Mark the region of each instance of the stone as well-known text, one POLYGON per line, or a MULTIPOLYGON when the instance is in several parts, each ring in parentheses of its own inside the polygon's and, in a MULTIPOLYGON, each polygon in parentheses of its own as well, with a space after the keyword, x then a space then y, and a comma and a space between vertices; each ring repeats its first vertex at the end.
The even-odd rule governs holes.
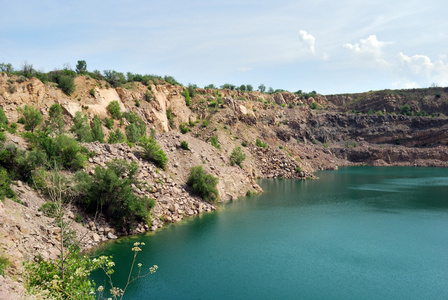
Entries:
POLYGON ((94 233, 93 236, 93 241, 95 242, 99 242, 100 240, 100 236, 96 233, 94 233))
POLYGON ((113 232, 108 232, 107 237, 109 239, 117 239, 117 236, 112 233, 113 232))

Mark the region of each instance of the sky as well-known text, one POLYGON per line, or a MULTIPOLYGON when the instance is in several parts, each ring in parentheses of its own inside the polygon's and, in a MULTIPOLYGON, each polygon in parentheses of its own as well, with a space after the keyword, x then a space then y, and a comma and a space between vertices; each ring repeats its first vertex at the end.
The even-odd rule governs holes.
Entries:
POLYGON ((0 0, 0 63, 10 63, 19 70, 25 62, 32 64, 35 69, 47 72, 69 65, 74 69, 78 60, 86 60, 88 70, 112 70, 142 74, 169 75, 185 85, 192 83, 202 87, 209 84, 221 85, 228 82, 235 85, 250 84, 256 89, 260 84, 277 89, 309 92, 314 90, 322 94, 333 94, 363 92, 373 90, 412 88, 448 85, 448 0, 405 1, 383 0, 370 1, 340 0, 289 1, 239 0, 214 1, 190 0, 125 0, 119 1, 75 0, 42 1, 0 0))

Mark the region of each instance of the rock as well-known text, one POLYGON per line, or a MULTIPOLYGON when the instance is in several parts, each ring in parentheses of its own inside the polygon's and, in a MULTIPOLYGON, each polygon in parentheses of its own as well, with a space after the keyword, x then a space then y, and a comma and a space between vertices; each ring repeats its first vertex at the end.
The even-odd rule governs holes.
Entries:
POLYGON ((17 182, 17 186, 20 187, 24 186, 23 185, 23 184, 19 179, 17 182))
POLYGON ((112 233, 113 232, 108 232, 107 237, 109 239, 117 239, 117 236, 112 233))
POLYGON ((99 242, 100 240, 100 236, 96 233, 94 233, 93 236, 93 241, 95 242, 99 242))

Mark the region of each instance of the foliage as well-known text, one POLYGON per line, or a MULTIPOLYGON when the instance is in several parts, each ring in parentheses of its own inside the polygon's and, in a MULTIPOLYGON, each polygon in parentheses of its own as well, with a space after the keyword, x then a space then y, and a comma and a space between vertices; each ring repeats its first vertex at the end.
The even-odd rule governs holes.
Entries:
POLYGON ((246 158, 246 154, 243 153, 241 148, 242 147, 238 146, 233 149, 233 150, 230 157, 230 161, 232 166, 236 164, 241 167, 242 167, 242 163, 245 159, 246 158))
POLYGON ((89 90, 89 94, 94 97, 95 97, 96 93, 96 91, 94 87, 93 87, 89 90))
POLYGON ((221 149, 221 145, 219 143, 218 138, 214 135, 210 138, 209 142, 210 140, 211 145, 218 149, 221 149))
POLYGON ((412 115, 411 108, 409 104, 405 104, 400 107, 400 113, 404 115, 410 116, 412 115))
POLYGON ((241 143, 243 147, 247 147, 247 143, 248 142, 244 141, 241 143))
POLYGON ((65 94, 70 95, 75 91, 75 87, 74 78, 71 76, 62 75, 61 77, 60 75, 58 82, 58 86, 65 94))
POLYGON ((15 193, 14 192, 11 188, 10 185, 11 181, 8 175, 7 170, 1 167, 0 168, 0 200, 4 200, 6 198, 4 197, 13 198, 15 197, 15 193))
POLYGON ((188 89, 184 89, 182 93, 183 97, 184 95, 186 106, 188 106, 188 108, 191 104, 191 97, 188 89))
POLYGON ((202 127, 204 127, 204 128, 208 126, 209 124, 209 120, 208 119, 204 119, 202 123, 202 127))
POLYGON ((10 264, 10 260, 9 262, 8 258, 3 255, 0 255, 0 275, 4 276, 6 272, 6 270, 9 266, 10 264))
POLYGON ((20 108, 20 107, 17 109, 20 114, 22 114, 25 127, 25 129, 29 131, 34 132, 35 128, 42 123, 42 114, 32 106, 27 105, 26 104, 24 108, 20 108))
POLYGON ((119 104, 117 100, 113 100, 115 101, 111 101, 107 107, 108 110, 112 117, 113 118, 118 120, 120 119, 122 115, 121 113, 121 109, 119 104))
POLYGON ((79 74, 83 74, 87 72, 87 64, 85 60, 78 60, 77 62, 76 69, 76 73, 79 74))
POLYGON ((168 120, 169 126, 170 128, 174 128, 174 115, 171 108, 168 108, 166 111, 166 115, 168 120))
POLYGON ((259 88, 258 86, 258 91, 262 92, 263 94, 266 90, 266 88, 264 84, 260 84, 259 88))
POLYGON ((189 145, 187 141, 181 141, 181 145, 180 143, 182 149, 187 150, 189 150, 189 145))
POLYGON ((191 168, 187 183, 192 189, 193 192, 203 198, 204 200, 212 202, 218 199, 218 192, 216 186, 218 182, 218 178, 206 173, 201 165, 191 168))
POLYGON ((71 132, 75 134, 77 140, 83 142, 89 142, 93 141, 92 133, 89 125, 87 116, 83 116, 82 112, 78 111, 77 111, 73 120, 74 125, 71 128, 71 132))
POLYGON ((57 217, 56 206, 57 205, 53 202, 49 201, 41 205, 41 207, 37 210, 40 211, 44 214, 44 215, 48 217, 53 218, 57 217))
POLYGON ((9 123, 5 113, 2 107, 0 107, 0 128, 1 126, 1 125, 5 125, 9 123))
POLYGON ((151 102, 153 98, 151 94, 150 95, 149 91, 146 91, 145 94, 145 99, 147 102, 151 102))
POLYGON ((185 134, 190 131, 190 129, 188 123, 184 122, 182 122, 179 126, 179 128, 182 134, 185 134))
POLYGON ((125 160, 114 160, 107 163, 107 168, 96 167, 93 175, 90 178, 85 172, 79 172, 75 174, 77 184, 75 189, 80 195, 80 200, 89 212, 96 213, 102 213, 118 228, 124 226, 128 227, 135 222, 145 221, 148 216, 149 211, 155 202, 146 197, 139 197, 134 195, 131 184, 138 184, 136 177, 138 166, 134 161, 130 163, 125 160))
POLYGON ((114 124, 114 120, 111 118, 105 118, 104 120, 104 124, 106 128, 110 130, 112 129, 114 124))
POLYGON ((91 127, 92 141, 99 141, 100 143, 104 143, 104 132, 103 132, 101 119, 97 116, 94 116, 93 121, 92 119, 91 127))
POLYGON ((166 154, 157 143, 153 137, 148 137, 150 138, 145 138, 141 141, 140 146, 142 146, 143 150, 142 154, 145 159, 152 162, 157 166, 163 169, 165 169, 168 162, 168 158, 167 158, 166 154))
POLYGON ((136 99, 135 102, 136 107, 140 107, 140 103, 138 99, 136 99))
POLYGON ((256 139, 256 143, 255 143, 257 147, 266 148, 267 148, 267 144, 262 142, 261 141, 260 139, 256 139))
POLYGON ((122 115, 129 121, 127 122, 131 123, 125 128, 126 136, 129 142, 134 143, 141 139, 142 137, 146 135, 146 126, 144 122, 142 120, 136 113, 132 112, 127 112, 122 115))
POLYGON ((309 105, 310 109, 317 110, 318 108, 318 104, 315 102, 313 102, 309 105))
POLYGON ((118 129, 114 130, 116 131, 112 131, 109 133, 109 137, 107 142, 110 144, 121 143, 125 142, 126 138, 122 132, 118 129))
POLYGON ((49 129, 59 134, 64 132, 64 126, 63 111, 61 106, 57 103, 55 103, 50 107, 49 112, 49 117, 47 121, 45 122, 48 129, 49 129))

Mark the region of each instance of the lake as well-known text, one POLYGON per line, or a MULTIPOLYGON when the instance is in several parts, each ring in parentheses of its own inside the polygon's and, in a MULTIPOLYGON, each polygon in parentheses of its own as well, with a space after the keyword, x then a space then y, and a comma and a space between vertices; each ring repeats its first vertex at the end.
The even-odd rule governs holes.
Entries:
MULTIPOLYGON (((219 210, 167 226, 156 233, 124 239, 106 246, 104 254, 113 255, 116 263, 114 282, 122 287, 127 278, 132 256, 132 244, 137 241, 146 243, 136 260, 146 269, 155 264, 159 267, 156 273, 131 284, 124 299, 379 299, 448 299, 448 169, 397 167, 349 167, 336 170, 315 173, 321 179, 304 181, 275 179, 258 181, 266 193, 237 200, 221 206, 219 210)), ((96 284, 103 284, 103 275, 95 274, 96 284)))

